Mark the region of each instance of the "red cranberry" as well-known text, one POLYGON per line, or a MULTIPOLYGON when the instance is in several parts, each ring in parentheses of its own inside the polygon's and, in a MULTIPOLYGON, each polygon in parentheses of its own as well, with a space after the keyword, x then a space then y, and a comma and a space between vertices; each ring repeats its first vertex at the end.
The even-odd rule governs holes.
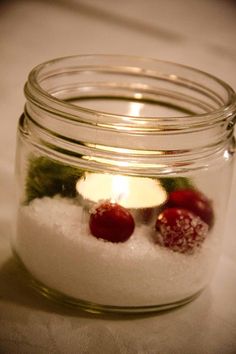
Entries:
POLYGON ((203 221, 196 215, 185 209, 175 208, 167 208, 158 216, 155 227, 158 232, 157 241, 160 245, 167 247, 174 251, 182 253, 193 253, 196 248, 200 247, 202 243, 205 239, 207 235, 208 229, 208 225, 203 221))
POLYGON ((204 195, 198 191, 190 189, 180 189, 170 193, 168 199, 167 206, 172 208, 173 207, 187 209, 195 214, 201 218, 204 222, 208 224, 209 228, 213 227, 214 219, 214 214, 211 201, 204 195))
POLYGON ((126 241, 130 237, 134 230, 135 225, 134 220, 132 216, 128 210, 116 203, 112 203, 108 201, 105 201, 97 206, 90 216, 89 224, 91 233, 96 237, 99 238, 116 243, 126 241))

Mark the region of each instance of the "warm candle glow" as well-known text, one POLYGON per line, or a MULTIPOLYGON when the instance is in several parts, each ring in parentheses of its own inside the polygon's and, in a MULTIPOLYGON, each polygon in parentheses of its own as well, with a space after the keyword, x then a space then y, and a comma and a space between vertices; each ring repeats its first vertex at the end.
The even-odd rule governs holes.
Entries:
POLYGON ((76 186, 79 197, 81 197, 89 202, 97 203, 104 200, 109 200, 114 203, 116 202, 125 207, 130 209, 147 208, 153 208, 162 205, 166 200, 167 196, 166 192, 160 184, 158 180, 142 177, 135 177, 118 175, 97 173, 87 173, 84 178, 79 180, 76 186))
POLYGON ((125 197, 126 199, 129 193, 129 186, 127 177, 119 175, 115 175, 112 179, 112 191, 111 202, 118 203, 120 203, 125 197))

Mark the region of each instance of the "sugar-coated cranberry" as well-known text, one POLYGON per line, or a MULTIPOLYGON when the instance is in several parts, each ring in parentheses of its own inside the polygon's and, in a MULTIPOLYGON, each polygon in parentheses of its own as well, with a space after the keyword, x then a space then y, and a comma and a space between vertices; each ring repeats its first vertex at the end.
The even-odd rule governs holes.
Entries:
POLYGON ((157 242, 161 245, 169 248, 174 251, 182 253, 193 253, 196 248, 200 247, 202 243, 205 239, 207 235, 208 229, 208 225, 199 217, 188 210, 179 208, 166 208, 163 212, 159 214, 155 225, 157 232, 157 242))
POLYGON ((180 208, 187 209, 200 217, 204 222, 208 224, 209 228, 213 227, 214 219, 214 214, 211 201, 203 194, 198 191, 190 189, 182 189, 171 192, 169 195, 167 205, 169 207, 175 207, 180 208))
POLYGON ((120 205, 116 203, 112 203, 107 201, 101 203, 96 207, 95 207, 90 216, 89 226, 92 234, 94 236, 114 243, 126 241, 132 234, 134 230, 135 226, 133 218, 129 211, 120 205))

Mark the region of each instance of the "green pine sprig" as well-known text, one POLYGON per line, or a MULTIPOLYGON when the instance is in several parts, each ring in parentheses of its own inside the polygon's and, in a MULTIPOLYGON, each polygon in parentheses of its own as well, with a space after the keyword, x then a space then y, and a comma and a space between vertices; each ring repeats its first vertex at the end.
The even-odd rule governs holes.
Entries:
POLYGON ((183 177, 164 177, 159 180, 163 188, 169 193, 176 190, 183 189, 193 189, 195 188, 192 182, 189 178, 183 177))
POLYGON ((39 157, 32 156, 29 160, 28 170, 26 179, 25 188, 25 203, 28 204, 35 198, 41 198, 46 196, 51 197, 56 195, 60 195, 64 197, 73 198, 76 196, 76 183, 83 174, 82 170, 72 167, 56 161, 50 158, 41 156, 39 157))

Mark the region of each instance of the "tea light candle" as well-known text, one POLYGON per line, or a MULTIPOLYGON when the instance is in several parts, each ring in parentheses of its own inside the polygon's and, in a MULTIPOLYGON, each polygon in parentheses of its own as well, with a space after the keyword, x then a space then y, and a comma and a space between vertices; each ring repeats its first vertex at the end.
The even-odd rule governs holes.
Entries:
POLYGON ((78 197, 82 205, 88 209, 92 208, 96 204, 102 201, 107 200, 113 203, 117 203, 131 211, 136 221, 146 222, 150 222, 158 210, 165 202, 167 198, 167 193, 161 185, 158 180, 144 177, 134 177, 121 175, 117 175, 105 173, 86 173, 85 176, 78 181, 76 187, 78 193, 78 197))

